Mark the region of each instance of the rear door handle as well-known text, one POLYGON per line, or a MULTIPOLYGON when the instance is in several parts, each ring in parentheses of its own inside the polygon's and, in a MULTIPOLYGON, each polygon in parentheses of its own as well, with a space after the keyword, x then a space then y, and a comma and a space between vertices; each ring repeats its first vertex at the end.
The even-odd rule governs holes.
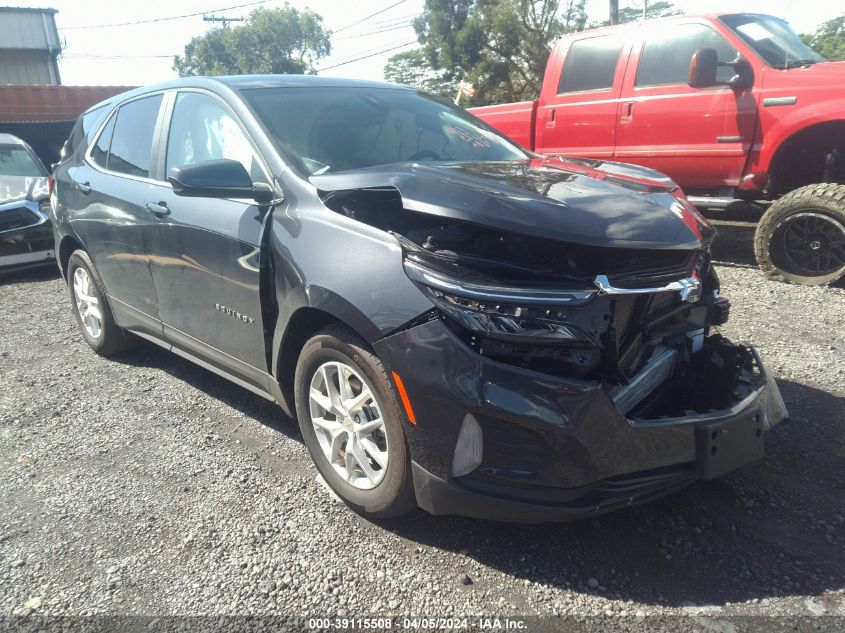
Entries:
POLYGON ((164 202, 157 203, 149 202, 145 204, 146 209, 155 215, 159 217, 170 215, 171 211, 164 202))
POLYGON ((74 182, 74 187, 79 191, 84 194, 88 194, 92 191, 92 187, 91 187, 89 182, 79 183, 81 182, 74 182))

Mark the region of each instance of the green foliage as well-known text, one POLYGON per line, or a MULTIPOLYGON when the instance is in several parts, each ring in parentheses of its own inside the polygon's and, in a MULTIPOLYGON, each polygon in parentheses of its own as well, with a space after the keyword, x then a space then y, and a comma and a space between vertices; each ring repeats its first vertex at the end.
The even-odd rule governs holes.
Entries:
POLYGON ((453 98, 458 91, 458 83, 445 78, 444 73, 432 70, 428 66, 423 49, 415 49, 392 56, 384 68, 384 80, 411 86, 440 96, 453 98))
POLYGON ((426 0, 423 13, 413 23, 422 47, 414 58, 394 56, 384 69, 394 81, 399 71, 409 78, 425 77, 425 70, 431 71, 442 86, 455 86, 460 82, 472 83, 476 92, 469 102, 473 105, 532 99, 539 94, 546 62, 553 42, 567 32, 583 29, 586 23, 585 0, 426 0))
POLYGON ((269 9, 261 8, 253 11, 243 25, 232 28, 219 28, 194 38, 186 45, 184 56, 175 56, 172 68, 181 76, 243 74, 284 74, 314 72, 315 62, 331 53, 330 32, 323 29, 321 16, 308 9, 300 11, 286 3, 282 8, 269 9))
MULTIPOLYGON (((656 2, 649 2, 646 11, 646 19, 651 19, 681 14, 683 12, 674 7, 671 2, 661 0, 656 2)), ((628 6, 619 10, 619 19, 620 23, 632 22, 641 19, 643 15, 642 9, 638 9, 633 7, 628 6)))
POLYGON ((829 60, 845 60, 845 15, 826 21, 811 35, 800 35, 803 41, 829 60))

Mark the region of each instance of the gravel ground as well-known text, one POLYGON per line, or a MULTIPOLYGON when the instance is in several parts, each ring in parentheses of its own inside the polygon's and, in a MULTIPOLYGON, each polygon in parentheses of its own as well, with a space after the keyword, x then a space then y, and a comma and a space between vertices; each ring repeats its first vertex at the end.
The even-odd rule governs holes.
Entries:
POLYGON ((766 459, 713 482, 702 482, 650 505, 571 524, 517 526, 418 513, 383 526, 366 521, 340 505, 318 482, 295 423, 269 403, 176 356, 148 344, 110 360, 97 357, 78 335, 63 283, 52 273, 31 274, 0 284, 0 615, 143 615, 230 614, 322 616, 387 614, 611 617, 617 622, 660 624, 664 630, 741 631, 744 615, 809 616, 814 628, 845 614, 845 413, 845 289, 801 287, 767 281, 748 264, 748 226, 726 222, 717 252, 724 291, 732 300, 732 319, 723 333, 756 344, 783 391, 792 419, 770 432, 766 459))

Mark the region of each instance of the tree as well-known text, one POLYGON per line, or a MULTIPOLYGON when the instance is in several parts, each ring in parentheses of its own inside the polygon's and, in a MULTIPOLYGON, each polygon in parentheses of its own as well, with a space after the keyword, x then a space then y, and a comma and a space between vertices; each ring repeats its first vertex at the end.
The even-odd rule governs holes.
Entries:
POLYGON ((831 60, 845 60, 845 15, 826 21, 811 35, 800 35, 803 41, 825 57, 831 60))
POLYGON ((470 104, 477 105, 503 101, 515 101, 535 98, 539 91, 552 42, 566 32, 583 29, 586 22, 585 0, 426 0, 422 15, 414 21, 423 59, 394 56, 388 64, 391 74, 402 68, 412 74, 424 68, 436 73, 440 81, 453 86, 465 81, 472 84, 476 90, 470 104))
POLYGON ((186 45, 184 56, 174 56, 173 68, 181 76, 237 74, 284 74, 314 72, 316 61, 330 53, 331 49, 330 38, 331 32, 323 29, 321 16, 308 9, 300 11, 286 3, 284 7, 272 9, 261 8, 254 10, 243 25, 232 28, 220 28, 194 38, 186 45))
POLYGON ((411 86, 441 96, 455 97, 458 87, 458 82, 446 79, 442 71, 434 71, 428 66, 423 49, 417 49, 397 54, 391 57, 384 68, 384 80, 411 86))
MULTIPOLYGON (((681 14, 683 12, 675 8, 671 2, 660 0, 656 2, 647 2, 645 19, 651 19, 681 14)), ((643 18, 643 14, 642 9, 628 6, 619 10, 619 23, 632 22, 643 18)))

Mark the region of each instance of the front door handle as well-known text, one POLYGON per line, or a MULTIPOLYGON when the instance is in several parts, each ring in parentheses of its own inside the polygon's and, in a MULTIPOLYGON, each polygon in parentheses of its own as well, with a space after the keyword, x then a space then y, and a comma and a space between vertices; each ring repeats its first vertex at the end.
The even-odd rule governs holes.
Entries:
POLYGON ((623 104, 623 113, 621 118, 621 122, 631 122, 633 119, 634 102, 628 102, 623 104))
POLYGON ((159 217, 170 215, 171 211, 164 202, 157 203, 149 202, 145 204, 146 209, 155 215, 159 217))
POLYGON ((89 182, 85 181, 87 182, 82 183, 78 182, 74 182, 74 187, 79 191, 84 194, 88 194, 92 191, 92 187, 91 187, 89 182))

